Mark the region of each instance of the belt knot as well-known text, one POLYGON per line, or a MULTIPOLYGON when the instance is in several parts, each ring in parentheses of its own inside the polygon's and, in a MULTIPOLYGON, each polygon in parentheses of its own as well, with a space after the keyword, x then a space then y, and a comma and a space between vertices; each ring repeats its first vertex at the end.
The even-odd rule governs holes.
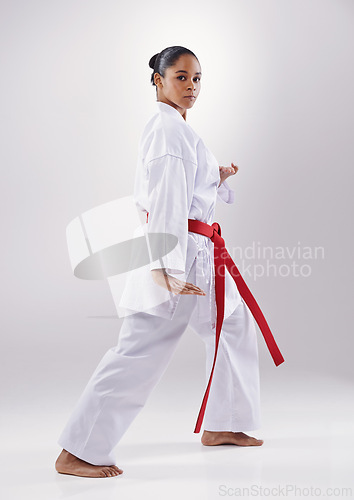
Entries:
POLYGON ((211 226, 213 230, 212 236, 210 238, 213 243, 224 247, 225 245, 224 239, 221 236, 221 227, 218 222, 214 222, 211 226))

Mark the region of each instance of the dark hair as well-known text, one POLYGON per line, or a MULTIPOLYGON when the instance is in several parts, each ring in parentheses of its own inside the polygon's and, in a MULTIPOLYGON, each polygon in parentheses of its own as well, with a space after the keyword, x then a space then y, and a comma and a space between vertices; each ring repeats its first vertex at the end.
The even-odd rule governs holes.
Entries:
POLYGON ((149 61, 149 67, 153 69, 151 77, 151 81, 152 85, 156 86, 154 79, 154 74, 159 73, 163 78, 165 75, 165 71, 168 67, 173 66, 180 56, 184 54, 189 54, 195 57, 199 61, 196 55, 190 50, 184 47, 180 46, 172 46, 164 49, 160 52, 151 57, 149 61))

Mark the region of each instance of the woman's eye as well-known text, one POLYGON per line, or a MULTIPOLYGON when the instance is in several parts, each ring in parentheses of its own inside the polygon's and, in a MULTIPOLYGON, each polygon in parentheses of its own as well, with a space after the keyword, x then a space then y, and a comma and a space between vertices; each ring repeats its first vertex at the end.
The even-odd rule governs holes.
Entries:
MULTIPOLYGON (((184 75, 180 75, 176 78, 181 79, 185 79, 185 76, 184 75)), ((192 80, 196 81, 200 81, 200 77, 196 77, 192 80)))

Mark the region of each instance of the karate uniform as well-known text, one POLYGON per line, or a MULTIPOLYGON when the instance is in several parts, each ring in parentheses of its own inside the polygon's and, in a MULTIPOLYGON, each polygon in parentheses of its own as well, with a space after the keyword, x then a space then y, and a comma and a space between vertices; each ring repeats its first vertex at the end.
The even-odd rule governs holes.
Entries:
MULTIPOLYGON (((175 236, 177 243, 173 249, 149 265, 130 271, 120 303, 120 312, 124 317, 117 345, 106 352, 90 379, 58 441, 63 448, 87 462, 97 465, 115 464, 114 448, 144 405, 149 395, 166 369, 181 336, 188 325, 202 337, 206 348, 206 379, 208 380, 214 358, 216 314, 213 244, 209 237, 188 231, 188 219, 195 219, 212 225, 217 200, 230 204, 234 202, 234 193, 226 181, 218 187, 220 176, 218 162, 201 139, 176 109, 162 102, 156 102, 156 111, 146 125, 140 141, 134 191, 134 198, 137 208, 144 214, 149 214, 147 223, 137 230, 148 235, 155 233, 175 236), (151 270, 165 268, 167 273, 198 286, 206 292, 206 296, 173 294, 152 281, 151 270)), ((252 314, 242 298, 232 277, 225 272, 225 309, 218 353, 204 419, 204 429, 211 431, 249 431, 260 427, 260 404, 258 354, 255 323, 252 314)))
MULTIPOLYGON (((145 215, 149 213, 148 223, 144 227, 137 228, 134 236, 153 233, 175 235, 178 241, 176 247, 159 261, 154 261, 148 266, 141 267, 131 271, 125 286, 118 308, 120 316, 141 312, 172 319, 181 295, 175 295, 152 281, 150 270, 164 267, 167 273, 185 282, 193 262, 197 260, 197 280, 195 284, 209 294, 197 303, 199 317, 208 319, 214 327, 216 318, 214 278, 214 257, 213 244, 210 239, 196 233, 188 232, 188 219, 194 219, 211 224, 214 220, 216 198, 222 202, 230 204, 234 203, 234 192, 225 180, 218 188, 220 180, 219 164, 202 140, 176 109, 162 102, 156 102, 157 111, 147 123, 140 139, 139 151, 134 190, 134 199, 137 207, 145 215)), ((231 276, 226 272, 225 279, 225 320, 241 302, 241 297, 231 276)), ((107 279, 113 287, 115 280, 114 276, 107 279)))

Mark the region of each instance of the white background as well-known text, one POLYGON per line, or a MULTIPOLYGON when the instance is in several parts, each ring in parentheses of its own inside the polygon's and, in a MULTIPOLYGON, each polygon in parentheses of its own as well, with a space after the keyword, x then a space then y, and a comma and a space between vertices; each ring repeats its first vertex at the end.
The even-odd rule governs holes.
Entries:
MULTIPOLYGON (((107 282, 79 280, 73 276, 67 252, 65 233, 66 225, 82 212, 116 198, 132 194, 139 136, 155 105, 155 88, 150 85, 149 58, 169 45, 183 45, 197 54, 202 68, 202 91, 187 119, 222 164, 237 163, 240 172, 228 180, 236 195, 235 205, 219 205, 216 214, 229 250, 250 246, 323 247, 325 259, 310 260, 311 276, 303 277, 264 276, 257 279, 244 276, 269 322, 286 362, 276 369, 259 332, 260 361, 264 390, 288 376, 294 380, 305 374, 335 378, 339 384, 352 384, 354 371, 352 359, 353 237, 352 223, 354 76, 352 61, 354 4, 351 0, 229 0, 188 2, 88 0, 1 0, 0 30, 1 50, 1 263, 2 404, 7 415, 38 416, 44 420, 59 413, 64 415, 50 436, 55 454, 55 441, 73 405, 99 360, 108 348, 116 344, 120 325, 107 282)), ((156 393, 162 399, 173 387, 177 398, 171 402, 176 411, 183 405, 186 385, 191 396, 186 430, 192 432, 204 389, 204 348, 200 340, 188 329, 156 393)))

